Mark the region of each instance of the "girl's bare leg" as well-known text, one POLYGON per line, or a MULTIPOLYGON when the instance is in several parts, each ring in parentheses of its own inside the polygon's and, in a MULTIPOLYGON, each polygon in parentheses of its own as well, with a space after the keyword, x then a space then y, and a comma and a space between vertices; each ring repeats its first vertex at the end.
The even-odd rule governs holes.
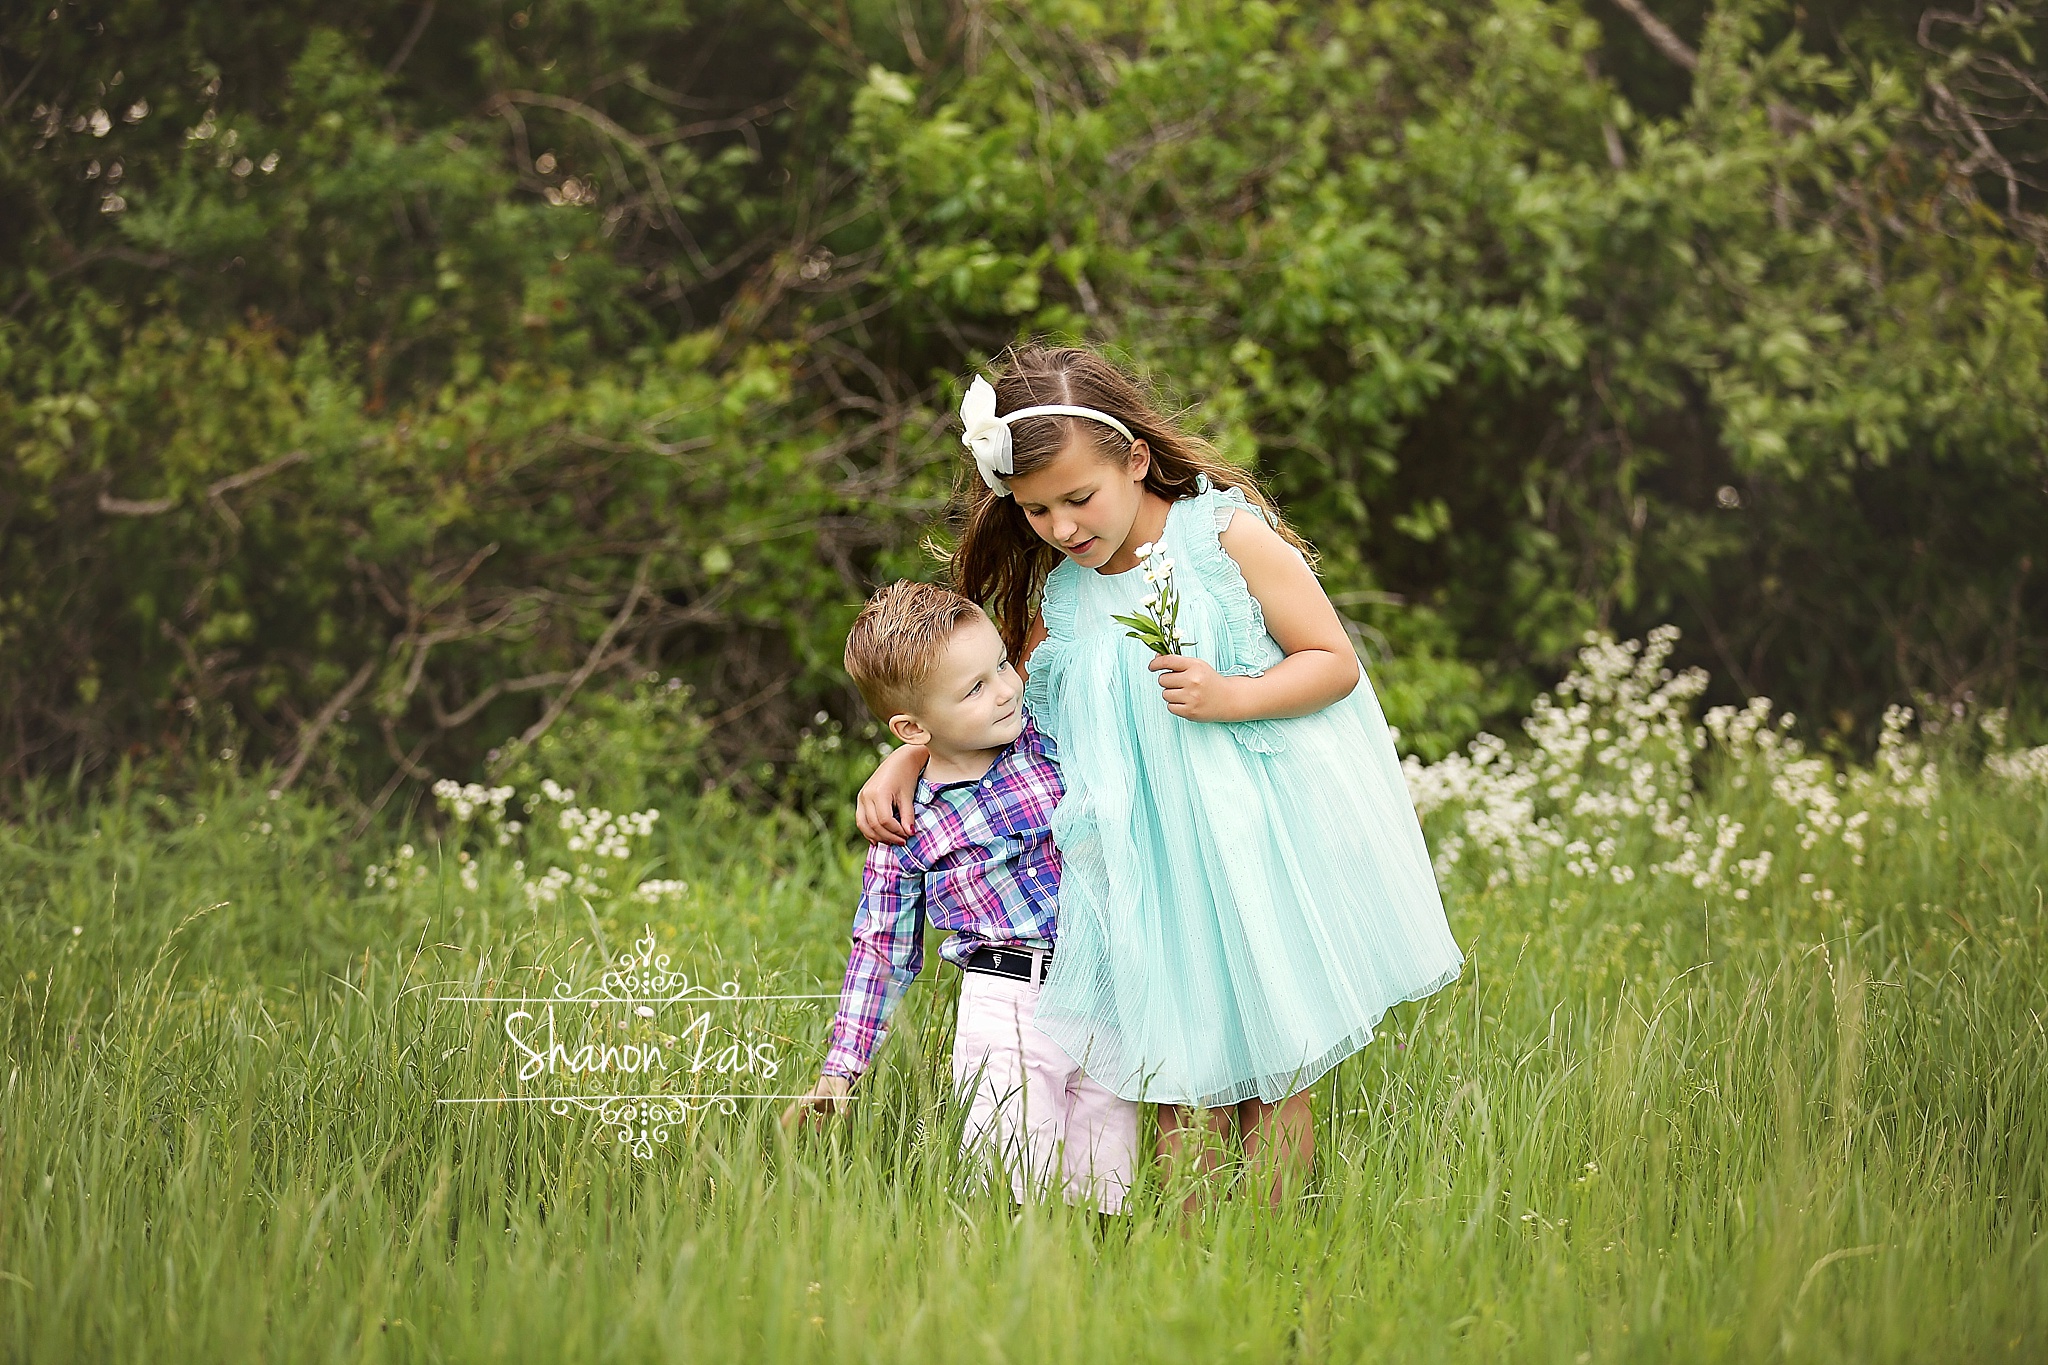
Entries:
POLYGON ((1313 1112, 1310 1093, 1304 1090, 1275 1104, 1251 1098, 1237 1106, 1237 1116, 1247 1170, 1255 1177, 1269 1181, 1265 1197, 1276 1206, 1288 1195, 1305 1189, 1312 1172, 1314 1156, 1313 1112))
POLYGON ((1234 1115, 1230 1109, 1200 1109, 1189 1106, 1161 1105, 1158 1111, 1158 1157, 1166 1167, 1169 1181, 1179 1178, 1183 1172, 1191 1172, 1196 1186, 1183 1203, 1184 1213, 1197 1213, 1208 1194, 1219 1184, 1218 1175, 1230 1164, 1227 1143, 1234 1115))

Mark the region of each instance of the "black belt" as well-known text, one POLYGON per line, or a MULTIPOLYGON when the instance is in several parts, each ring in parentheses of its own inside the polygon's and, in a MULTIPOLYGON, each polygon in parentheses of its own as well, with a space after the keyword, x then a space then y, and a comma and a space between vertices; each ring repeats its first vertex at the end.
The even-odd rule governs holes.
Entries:
POLYGON ((1042 981, 1053 956, 1051 949, 1007 948, 982 947, 971 952, 962 964, 963 970, 1001 976, 1029 982, 1042 981))

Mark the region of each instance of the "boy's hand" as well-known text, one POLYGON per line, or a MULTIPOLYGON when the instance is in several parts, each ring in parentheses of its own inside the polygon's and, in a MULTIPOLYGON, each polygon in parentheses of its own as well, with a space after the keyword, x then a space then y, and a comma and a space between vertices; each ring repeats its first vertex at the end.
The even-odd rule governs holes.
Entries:
POLYGON ((1208 663, 1198 658, 1175 655, 1159 655, 1147 667, 1157 673, 1167 707, 1174 714, 1194 721, 1227 721, 1240 718, 1233 707, 1233 694, 1241 680, 1221 675, 1208 663))
POLYGON ((790 1104, 781 1117, 781 1124, 786 1130, 803 1121, 810 1126, 817 1126, 847 1110, 852 1083, 846 1077, 823 1074, 805 1095, 790 1104))

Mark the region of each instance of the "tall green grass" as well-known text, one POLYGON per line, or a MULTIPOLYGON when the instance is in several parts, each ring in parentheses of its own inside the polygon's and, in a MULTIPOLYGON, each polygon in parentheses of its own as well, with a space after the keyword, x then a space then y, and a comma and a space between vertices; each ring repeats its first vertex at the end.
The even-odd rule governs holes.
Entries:
MULTIPOLYGON (((955 1157, 956 1119, 942 1092, 954 982, 928 971, 850 1120, 830 1134, 790 1140, 769 1103, 703 1116, 638 1162, 584 1117, 436 1105, 444 1097, 502 1093, 508 1056, 493 1011, 437 998, 593 974, 648 921, 684 970, 794 991, 835 987, 859 869, 857 851, 789 816, 745 816, 715 798, 669 812, 637 872, 691 883, 654 910, 622 900, 528 908, 503 851, 476 854, 477 891, 417 833, 425 875, 394 890, 364 888, 365 852, 323 810, 228 779, 193 797, 124 790, 79 803, 49 801, 0 833, 6 1084, 0 1104, 0 1343, 11 1360, 1209 1360, 2039 1360, 2048 1357, 2048 1269, 2042 1199, 2048 1151, 2048 810, 2017 788, 1950 779, 1931 813, 1872 843, 1860 867, 1841 846, 1778 841, 1773 878, 1744 904, 1656 881, 1617 885, 1551 874, 1527 886, 1455 885, 1452 921, 1472 960, 1458 985, 1392 1016, 1378 1041, 1317 1088, 1321 1149, 1314 1188, 1293 1208, 1225 1197, 1192 1222, 1152 1177, 1124 1219, 1008 1202, 980 1190, 955 1157)), ((757 1021, 788 1036, 799 1072, 822 1051, 825 1013, 787 1005, 757 1021)), ((1761 794, 1724 788, 1707 798, 1762 829, 1761 794)))

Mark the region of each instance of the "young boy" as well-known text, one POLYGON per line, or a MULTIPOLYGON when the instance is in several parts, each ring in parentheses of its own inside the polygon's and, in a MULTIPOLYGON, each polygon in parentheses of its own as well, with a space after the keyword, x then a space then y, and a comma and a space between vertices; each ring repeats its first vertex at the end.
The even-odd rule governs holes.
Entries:
POLYGON ((1040 985, 1054 949, 1060 863, 1048 827, 1064 787, 1047 743, 1022 711, 1022 683, 993 624, 973 601, 931 584, 901 582, 881 590, 864 606, 849 635, 844 664, 871 709, 902 742, 928 745, 931 759, 917 788, 915 833, 905 846, 870 845, 849 964, 821 1078, 783 1117, 836 1113, 878 1048, 890 1014, 922 966, 924 924, 952 931, 939 953, 963 970, 952 1064, 956 1087, 968 1101, 966 1144, 994 1148, 1018 1199, 1051 1186, 1106 1213, 1120 1211, 1134 1171, 1137 1108, 1091 1080, 1032 1023, 1040 985))

